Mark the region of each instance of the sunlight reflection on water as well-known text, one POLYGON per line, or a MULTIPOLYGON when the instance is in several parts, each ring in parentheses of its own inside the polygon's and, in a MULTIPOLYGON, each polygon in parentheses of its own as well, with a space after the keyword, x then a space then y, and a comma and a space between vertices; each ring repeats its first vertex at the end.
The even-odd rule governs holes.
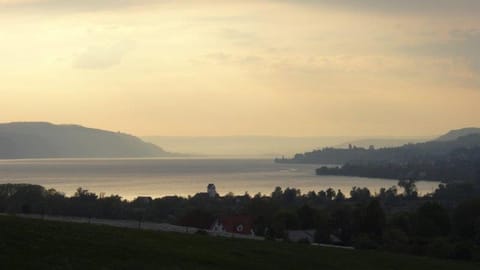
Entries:
MULTIPOLYGON (((169 195, 179 195, 183 196, 192 195, 198 192, 204 192, 208 183, 215 183, 218 193, 223 194, 230 192, 237 194, 248 193, 252 195, 257 193, 270 194, 276 186, 298 188, 303 192, 324 190, 331 187, 342 192, 347 195, 353 186, 369 188, 373 192, 396 185, 396 180, 333 176, 315 176, 315 170, 319 165, 285 164, 275 164, 272 160, 262 159, 166 159, 50 159, 28 160, 0 160, 0 183, 26 183, 37 184, 56 189, 70 195, 80 186, 96 193, 117 194, 129 200, 137 196, 146 196, 159 197, 169 195)), ((419 193, 424 194, 434 191, 439 182, 417 182, 419 193)))

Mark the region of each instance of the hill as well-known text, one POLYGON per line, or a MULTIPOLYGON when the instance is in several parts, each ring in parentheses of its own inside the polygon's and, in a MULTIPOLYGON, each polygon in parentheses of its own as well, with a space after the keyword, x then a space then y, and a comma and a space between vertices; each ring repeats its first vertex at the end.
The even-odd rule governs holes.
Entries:
POLYGON ((477 128, 472 127, 468 128, 465 128, 454 130, 449 131, 448 133, 443 135, 436 139, 436 141, 450 141, 455 140, 459 138, 467 135, 476 134, 480 134, 480 128, 477 128))
POLYGON ((347 148, 351 145, 353 146, 367 148, 373 145, 375 148, 396 147, 408 144, 423 142, 430 140, 432 138, 426 137, 399 137, 397 138, 368 138, 356 140, 340 144, 334 147, 339 148, 347 148))
POLYGON ((218 238, 198 235, 187 235, 171 233, 160 233, 92 225, 42 221, 0 216, 0 269, 243 269, 366 269, 371 270, 382 269, 458 269, 478 269, 478 263, 458 262, 372 251, 364 251, 323 248, 298 244, 218 238))
POLYGON ((339 144, 346 141, 359 139, 355 137, 331 137, 327 136, 321 137, 293 137, 271 136, 150 136, 141 138, 144 140, 159 145, 173 152, 186 153, 196 155, 219 156, 236 156, 259 157, 257 156, 272 157, 286 155, 293 155, 300 149, 308 150, 324 146, 339 144))
POLYGON ((398 179, 423 180, 440 181, 445 183, 462 182, 480 183, 480 147, 464 148, 455 150, 448 154, 442 157, 436 158, 415 159, 408 162, 367 162, 363 163, 355 162, 348 162, 339 167, 324 166, 316 170, 316 175, 335 175, 391 179, 398 179))
POLYGON ((80 158, 127 157, 152 157, 165 156, 169 154, 157 146, 147 143, 136 137, 122 133, 89 128, 76 125, 55 125, 50 123, 40 122, 17 122, 15 123, 0 124, 0 158, 5 159, 28 158, 80 158))
POLYGON ((374 144, 376 147, 399 146, 408 143, 426 141, 430 138, 414 137, 400 137, 382 138, 350 136, 327 136, 305 137, 269 136, 148 136, 141 139, 160 146, 173 152, 186 153, 193 155, 218 156, 249 157, 267 157, 290 156, 296 154, 300 149, 306 151, 312 149, 316 149, 328 146, 336 145, 340 148, 345 148, 350 144, 367 147, 374 144))
POLYGON ((407 144, 399 147, 381 148, 380 149, 356 147, 351 147, 347 149, 335 148, 326 148, 309 152, 302 154, 297 154, 291 159, 276 159, 275 161, 281 163, 301 163, 324 164, 344 164, 348 162, 352 163, 385 162, 402 163, 420 160, 431 160, 444 157, 454 150, 462 148, 470 148, 480 146, 480 134, 472 134, 449 141, 431 141, 423 143, 407 144))

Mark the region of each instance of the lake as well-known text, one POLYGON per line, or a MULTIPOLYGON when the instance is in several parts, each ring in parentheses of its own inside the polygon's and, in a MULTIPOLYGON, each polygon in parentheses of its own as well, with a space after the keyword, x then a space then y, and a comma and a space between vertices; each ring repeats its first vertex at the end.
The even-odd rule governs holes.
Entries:
MULTIPOLYGON (((117 194, 127 199, 143 196, 159 197, 169 195, 178 195, 185 196, 206 191, 206 186, 210 183, 214 183, 219 193, 223 195, 229 192, 240 194, 247 192, 252 195, 257 193, 270 194, 276 186, 298 188, 304 193, 312 190, 318 191, 330 188, 339 189, 347 195, 353 186, 369 188, 373 192, 396 185, 396 180, 333 176, 315 176, 315 169, 322 165, 288 164, 277 164, 268 159, 198 158, 160 158, 156 159, 42 159, 20 160, 0 160, 0 183, 24 183, 37 184, 64 192, 68 195, 72 195, 79 186, 96 193, 104 192, 108 195, 117 194)), ((418 190, 422 194, 433 192, 439 183, 422 181, 417 183, 418 190)))

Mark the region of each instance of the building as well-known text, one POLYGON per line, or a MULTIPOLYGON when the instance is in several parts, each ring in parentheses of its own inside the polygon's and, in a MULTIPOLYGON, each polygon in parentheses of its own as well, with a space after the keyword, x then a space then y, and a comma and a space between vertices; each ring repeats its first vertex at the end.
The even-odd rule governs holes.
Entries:
POLYGON ((303 242, 314 243, 315 239, 315 230, 287 230, 286 232, 286 236, 289 241, 296 242, 303 242))
POLYGON ((215 185, 213 184, 208 184, 207 189, 208 196, 211 198, 216 198, 218 194, 217 194, 215 185))
POLYGON ((229 217, 224 217, 216 219, 212 225, 210 229, 213 233, 233 233, 238 234, 249 235, 254 236, 253 218, 249 216, 227 216, 229 217))
POLYGON ((150 204, 153 200, 152 197, 146 196, 138 196, 135 200, 135 202, 146 205, 150 204))

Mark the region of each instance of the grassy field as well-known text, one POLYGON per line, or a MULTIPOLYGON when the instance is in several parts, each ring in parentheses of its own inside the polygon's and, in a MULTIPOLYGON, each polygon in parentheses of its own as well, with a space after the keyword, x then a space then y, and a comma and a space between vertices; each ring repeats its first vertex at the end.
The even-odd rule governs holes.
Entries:
POLYGON ((151 232, 94 225, 42 221, 0 216, 0 269, 243 269, 359 269, 373 270, 378 269, 424 269, 480 269, 479 264, 440 260, 372 251, 358 251, 323 248, 298 244, 216 238, 206 236, 151 232))

